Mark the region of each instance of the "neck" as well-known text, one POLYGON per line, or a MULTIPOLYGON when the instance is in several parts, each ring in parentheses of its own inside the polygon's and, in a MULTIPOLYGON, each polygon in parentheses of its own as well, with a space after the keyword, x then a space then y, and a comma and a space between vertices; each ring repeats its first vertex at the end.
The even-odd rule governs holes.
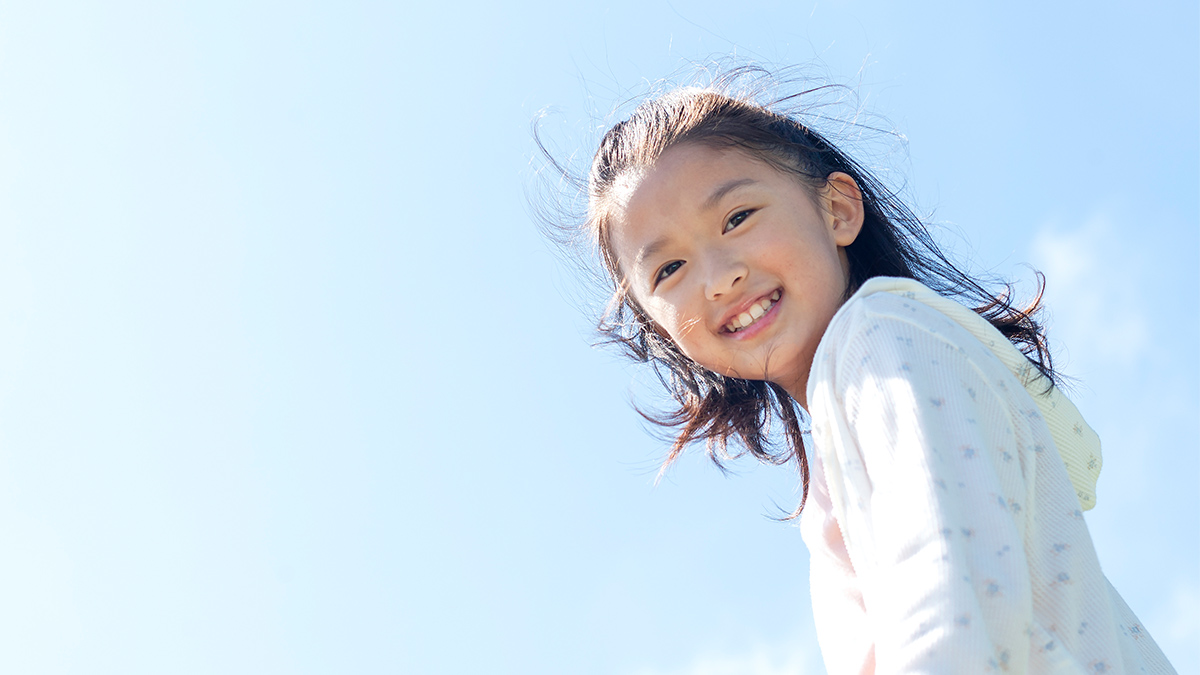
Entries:
POLYGON ((807 377, 808 373, 806 369, 803 375, 791 381, 775 381, 775 384, 781 387, 803 408, 807 411, 808 407, 806 397, 807 377))

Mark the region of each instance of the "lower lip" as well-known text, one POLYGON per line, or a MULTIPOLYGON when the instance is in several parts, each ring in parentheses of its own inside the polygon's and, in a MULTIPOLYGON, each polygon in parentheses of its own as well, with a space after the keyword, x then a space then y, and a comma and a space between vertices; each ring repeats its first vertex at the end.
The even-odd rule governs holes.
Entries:
POLYGON ((766 313, 748 327, 733 333, 726 334, 730 339, 741 340, 750 339, 765 330, 774 320, 780 305, 785 297, 781 294, 780 298, 776 301, 766 313))

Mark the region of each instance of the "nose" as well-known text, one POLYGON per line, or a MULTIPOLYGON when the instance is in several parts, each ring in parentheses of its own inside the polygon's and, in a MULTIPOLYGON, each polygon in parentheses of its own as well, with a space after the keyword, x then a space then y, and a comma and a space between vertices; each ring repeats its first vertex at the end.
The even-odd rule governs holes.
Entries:
POLYGON ((738 284, 745 280, 748 273, 748 268, 745 264, 732 260, 714 261, 711 273, 706 284, 705 293, 707 300, 715 300, 734 290, 738 284))

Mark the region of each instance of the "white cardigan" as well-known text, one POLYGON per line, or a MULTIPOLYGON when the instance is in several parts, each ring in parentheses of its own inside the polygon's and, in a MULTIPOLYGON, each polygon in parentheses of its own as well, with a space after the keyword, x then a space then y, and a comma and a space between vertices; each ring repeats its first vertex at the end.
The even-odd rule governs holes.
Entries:
POLYGON ((801 517, 801 532, 811 552, 811 585, 818 636, 829 673, 1174 673, 1159 648, 1102 574, 1080 507, 1085 495, 1074 488, 1038 403, 996 353, 951 316, 914 298, 933 292, 911 280, 880 279, 866 283, 836 314, 817 349, 807 389, 815 451, 810 453, 810 497, 801 517))

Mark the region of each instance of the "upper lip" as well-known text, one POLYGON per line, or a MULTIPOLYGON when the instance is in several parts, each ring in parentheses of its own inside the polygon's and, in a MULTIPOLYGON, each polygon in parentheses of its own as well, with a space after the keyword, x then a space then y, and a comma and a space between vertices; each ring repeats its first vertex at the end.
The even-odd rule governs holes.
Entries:
POLYGON ((774 292, 778 291, 782 292, 781 289, 776 287, 756 295, 750 296, 740 304, 726 314, 718 326, 718 332, 724 331, 725 327, 729 325, 734 318, 743 313, 748 313, 750 308, 764 299, 770 297, 774 292))

